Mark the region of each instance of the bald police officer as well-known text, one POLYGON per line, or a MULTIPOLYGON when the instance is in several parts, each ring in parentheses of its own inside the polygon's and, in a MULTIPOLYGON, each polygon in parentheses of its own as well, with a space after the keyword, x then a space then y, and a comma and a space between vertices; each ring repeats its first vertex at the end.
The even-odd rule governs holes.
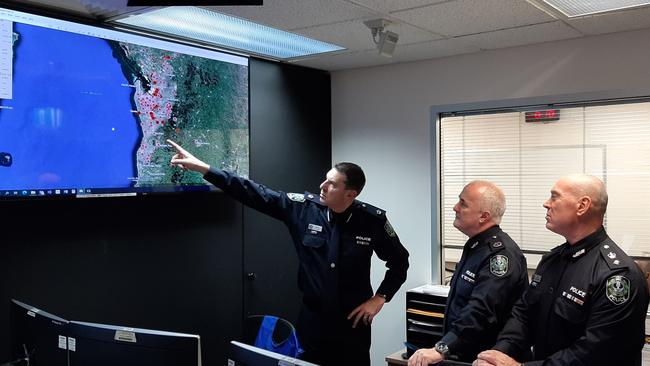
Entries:
POLYGON ((365 176, 360 167, 351 163, 339 163, 327 173, 325 181, 320 185, 320 195, 308 193, 303 194, 278 192, 249 180, 209 166, 172 141, 167 141, 177 150, 170 164, 202 173, 205 179, 244 204, 284 222, 289 229, 300 262, 298 280, 299 287, 303 294, 302 306, 297 326, 298 335, 305 351, 304 359, 322 365, 370 365, 369 352, 372 320, 392 297, 406 279, 408 264, 408 252, 402 245, 386 217, 386 212, 356 199, 365 184, 365 176), (370 282, 370 266, 373 253, 385 262, 388 269, 382 282, 374 294, 370 282))
POLYGON ((526 365, 641 365, 641 351, 644 344, 645 320, 649 300, 647 282, 632 259, 628 256, 609 238, 602 225, 607 206, 608 198, 603 182, 596 177, 584 175, 572 175, 560 179, 553 186, 550 197, 543 205, 546 210, 546 228, 563 236, 567 241, 543 257, 527 290, 513 309, 513 313, 492 350, 481 352, 473 365, 519 365, 522 360, 526 365), (526 361, 524 354, 532 345, 534 356, 531 361, 526 361))
POLYGON ((466 362, 472 362, 480 351, 492 345, 508 317, 514 303, 528 285, 526 261, 521 250, 509 235, 502 231, 499 225, 505 210, 505 197, 501 189, 491 182, 476 180, 466 185, 459 196, 459 200, 454 207, 455 216, 454 225, 457 229, 469 237, 463 249, 463 253, 452 278, 444 319, 444 336, 432 349, 421 349, 415 352, 408 361, 408 366, 424 366, 437 363, 450 357, 466 362))

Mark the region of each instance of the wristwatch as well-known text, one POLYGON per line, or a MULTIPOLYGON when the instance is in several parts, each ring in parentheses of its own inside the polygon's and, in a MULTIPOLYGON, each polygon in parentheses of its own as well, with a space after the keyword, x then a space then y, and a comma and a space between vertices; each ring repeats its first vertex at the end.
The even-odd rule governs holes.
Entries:
POLYGON ((440 341, 436 343, 434 349, 442 356, 443 360, 446 359, 449 353, 449 349, 447 344, 442 342, 443 341, 440 341))
POLYGON ((380 293, 376 293, 376 296, 381 297, 385 300, 387 300, 387 295, 380 293))

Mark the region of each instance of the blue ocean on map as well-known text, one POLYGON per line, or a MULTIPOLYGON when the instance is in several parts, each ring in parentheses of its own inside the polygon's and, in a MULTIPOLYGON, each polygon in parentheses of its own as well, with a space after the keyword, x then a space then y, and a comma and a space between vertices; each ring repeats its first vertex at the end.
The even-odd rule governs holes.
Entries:
POLYGON ((135 151, 140 139, 139 127, 132 113, 131 93, 134 89, 122 86, 128 83, 107 41, 97 38, 15 23, 13 30, 19 34, 19 42, 14 51, 13 88, 13 100, 0 100, 0 105, 14 109, 0 109, 0 151, 10 153, 14 159, 11 167, 0 167, 0 190, 51 188, 118 188, 130 186, 136 173, 135 151))

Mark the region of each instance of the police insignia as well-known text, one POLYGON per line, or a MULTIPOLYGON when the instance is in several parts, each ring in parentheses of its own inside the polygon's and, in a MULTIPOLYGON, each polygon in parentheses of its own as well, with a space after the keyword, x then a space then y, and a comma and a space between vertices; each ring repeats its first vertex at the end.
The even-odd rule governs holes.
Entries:
POLYGON ((609 278, 606 283, 606 291, 607 297, 610 301, 616 305, 624 304, 629 298, 630 294, 630 281, 624 276, 616 275, 609 278))
POLYGON ((506 274, 508 270, 508 258, 503 255, 494 255, 490 260, 490 272, 496 276, 500 277, 506 274))
POLYGON ((395 237, 396 235, 396 234, 392 226, 391 225, 387 219, 384 226, 384 227, 387 234, 391 237, 395 237))
POLYGON ((304 202, 305 200, 304 194, 292 193, 287 193, 287 196, 290 200, 298 202, 304 202))

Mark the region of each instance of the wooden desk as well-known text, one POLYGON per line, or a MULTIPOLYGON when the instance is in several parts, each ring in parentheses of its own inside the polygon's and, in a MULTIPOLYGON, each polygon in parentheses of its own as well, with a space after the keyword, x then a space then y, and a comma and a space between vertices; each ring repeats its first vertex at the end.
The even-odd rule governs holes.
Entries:
POLYGON ((386 357, 385 359, 387 363, 387 366, 402 366, 407 365, 408 361, 407 359, 402 359, 402 354, 406 352, 406 348, 396 352, 386 357))

